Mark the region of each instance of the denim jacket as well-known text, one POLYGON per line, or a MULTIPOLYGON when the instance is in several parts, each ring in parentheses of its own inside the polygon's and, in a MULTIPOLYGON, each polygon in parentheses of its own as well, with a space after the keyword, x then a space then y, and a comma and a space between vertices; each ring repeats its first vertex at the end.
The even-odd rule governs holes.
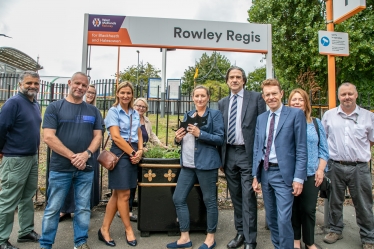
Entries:
MULTIPOLYGON (((220 111, 211 109, 207 107, 203 117, 208 115, 206 124, 200 127, 200 136, 197 138, 195 138, 195 148, 193 152, 194 154, 194 161, 196 169, 203 170, 209 170, 216 169, 222 166, 220 156, 217 147, 222 145, 224 141, 224 123, 222 114, 220 111)), ((197 110, 192 110, 184 115, 184 122, 187 118, 187 115, 192 116, 197 110)), ((183 158, 181 154, 181 166, 183 166, 183 158)), ((182 152, 183 150, 183 144, 182 146, 182 152)))

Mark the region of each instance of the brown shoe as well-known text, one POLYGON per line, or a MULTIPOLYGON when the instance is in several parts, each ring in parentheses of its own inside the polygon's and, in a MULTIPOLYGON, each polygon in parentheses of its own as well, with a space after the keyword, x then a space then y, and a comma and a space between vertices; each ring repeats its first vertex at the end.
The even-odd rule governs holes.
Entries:
POLYGON ((341 239, 343 238, 342 234, 338 234, 334 232, 331 232, 329 233, 325 236, 323 240, 325 243, 332 244, 336 242, 336 241, 341 239))
POLYGON ((364 243, 363 245, 363 249, 374 249, 374 244, 364 243))

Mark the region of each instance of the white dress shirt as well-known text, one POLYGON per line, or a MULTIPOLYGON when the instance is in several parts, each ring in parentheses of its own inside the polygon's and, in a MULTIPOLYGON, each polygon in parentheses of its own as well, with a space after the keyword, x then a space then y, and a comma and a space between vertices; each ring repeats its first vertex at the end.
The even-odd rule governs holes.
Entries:
POLYGON ((371 159, 370 142, 374 142, 374 113, 357 106, 351 114, 347 115, 339 106, 328 111, 323 115, 322 123, 325 129, 328 141, 330 159, 338 161, 348 161, 353 162, 358 161, 363 162, 367 162, 371 159))
MULTIPOLYGON (((274 127, 273 139, 269 156, 269 162, 274 163, 278 163, 276 155, 275 146, 274 144, 276 132, 277 132, 277 128, 279 121, 280 116, 283 105, 283 104, 274 112, 275 116, 275 120, 274 127)), ((270 111, 269 114, 267 122, 266 131, 266 135, 264 143, 264 154, 265 156, 266 150, 266 149, 269 133, 270 124, 272 117, 272 111, 270 111)), ((262 159, 264 160, 264 156, 263 157, 262 159)))

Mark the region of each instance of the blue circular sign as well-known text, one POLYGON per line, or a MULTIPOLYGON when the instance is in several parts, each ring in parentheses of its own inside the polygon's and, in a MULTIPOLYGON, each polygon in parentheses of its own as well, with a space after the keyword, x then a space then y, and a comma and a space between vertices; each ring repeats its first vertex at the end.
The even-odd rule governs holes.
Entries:
POLYGON ((327 46, 330 44, 330 41, 328 37, 324 36, 323 36, 320 41, 322 45, 326 47, 327 46))

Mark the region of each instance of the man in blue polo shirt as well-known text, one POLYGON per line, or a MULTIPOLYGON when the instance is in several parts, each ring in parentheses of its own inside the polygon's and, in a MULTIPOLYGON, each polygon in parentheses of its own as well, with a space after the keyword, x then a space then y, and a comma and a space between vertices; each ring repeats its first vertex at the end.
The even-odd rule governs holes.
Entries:
POLYGON ((38 74, 32 71, 25 71, 20 75, 19 88, 19 93, 6 101, 0 111, 0 157, 2 160, 0 167, 0 249, 17 249, 17 247, 11 245, 8 240, 12 231, 14 220, 14 212, 18 206, 19 225, 20 229, 18 233, 18 242, 37 242, 40 236, 34 231, 34 208, 32 199, 37 189, 38 175, 38 162, 37 153, 40 142, 40 133, 41 115, 39 106, 35 99, 39 90, 40 79, 38 74))
POLYGON ((83 98, 88 88, 88 79, 87 75, 81 72, 76 72, 68 82, 69 94, 65 99, 53 102, 46 109, 43 122, 44 141, 53 150, 50 162, 49 184, 47 192, 48 202, 44 214, 42 224, 42 235, 39 242, 41 248, 50 249, 54 243, 59 221, 60 210, 72 184, 74 189, 75 203, 75 207, 73 223, 74 237, 74 249, 89 249, 87 242, 90 219, 90 200, 92 184, 93 180, 92 155, 99 147, 102 139, 102 120, 100 112, 96 107, 83 101, 83 98))

